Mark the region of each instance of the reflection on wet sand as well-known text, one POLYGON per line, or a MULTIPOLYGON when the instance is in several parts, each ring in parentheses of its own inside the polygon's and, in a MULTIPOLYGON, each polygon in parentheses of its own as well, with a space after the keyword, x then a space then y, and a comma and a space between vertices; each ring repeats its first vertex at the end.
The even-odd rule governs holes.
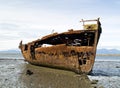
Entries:
POLYGON ((25 88, 92 88, 91 85, 91 83, 87 76, 88 75, 79 75, 75 73, 74 72, 61 70, 49 68, 36 66, 30 64, 26 64, 25 67, 25 68, 22 73, 19 79, 23 84, 25 88), (31 73, 33 74, 28 74, 31 73))

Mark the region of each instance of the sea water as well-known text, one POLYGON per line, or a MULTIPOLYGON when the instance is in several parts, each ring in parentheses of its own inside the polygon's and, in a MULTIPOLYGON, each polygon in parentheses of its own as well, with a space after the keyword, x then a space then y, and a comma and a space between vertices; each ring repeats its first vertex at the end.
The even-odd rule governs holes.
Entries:
POLYGON ((96 61, 95 61, 92 73, 89 75, 87 76, 92 80, 98 80, 98 86, 102 85, 106 88, 120 88, 120 56, 118 55, 111 55, 113 56, 107 55, 100 55, 102 56, 98 55, 100 56, 96 56, 96 61))
MULTIPOLYGON (((98 80, 98 84, 96 85, 101 86, 101 85, 104 86, 106 88, 120 88, 120 56, 118 55, 119 56, 114 55, 112 56, 108 55, 100 56, 100 55, 98 56, 97 54, 96 59, 96 60, 94 64, 92 73, 89 75, 87 76, 91 79, 89 80, 98 80)), ((16 80, 19 74, 21 74, 21 70, 24 68, 24 64, 27 64, 22 60, 24 59, 22 55, 19 53, 0 53, 0 87, 5 88, 9 85, 11 85, 11 87, 16 88, 13 86, 20 85, 21 87, 21 84, 16 80), (11 80, 11 83, 9 83, 9 80, 11 80), (14 76, 15 75, 17 76, 14 76)))
POLYGON ((0 59, 24 59, 21 53, 14 53, 16 52, 12 53, 14 52, 9 53, 5 52, 0 52, 0 59))

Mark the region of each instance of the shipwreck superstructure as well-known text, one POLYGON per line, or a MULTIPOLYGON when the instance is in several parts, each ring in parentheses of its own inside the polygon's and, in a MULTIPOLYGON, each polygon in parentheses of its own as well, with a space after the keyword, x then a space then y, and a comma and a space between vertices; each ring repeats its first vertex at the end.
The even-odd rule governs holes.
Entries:
POLYGON ((73 29, 66 31, 68 32, 58 33, 53 33, 49 35, 45 36, 40 39, 38 39, 34 41, 30 42, 26 44, 22 44, 22 40, 20 43, 19 48, 20 48, 24 58, 25 58, 25 60, 32 64, 36 65, 52 67, 58 68, 71 70, 76 72, 79 73, 85 73, 87 74, 91 72, 94 64, 96 53, 97 46, 100 36, 102 30, 100 20, 99 22, 99 17, 98 19, 92 20, 82 20, 83 24, 83 29, 81 30, 73 30, 73 29), (93 21, 97 23, 91 24, 86 24, 86 22, 90 22, 93 21))

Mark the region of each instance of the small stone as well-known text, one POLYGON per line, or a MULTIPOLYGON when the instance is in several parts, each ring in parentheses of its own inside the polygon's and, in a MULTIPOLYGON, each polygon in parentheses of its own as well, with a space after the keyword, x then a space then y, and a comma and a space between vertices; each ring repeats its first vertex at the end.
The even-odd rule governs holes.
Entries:
POLYGON ((28 70, 26 71, 26 75, 32 75, 34 73, 32 71, 28 70))

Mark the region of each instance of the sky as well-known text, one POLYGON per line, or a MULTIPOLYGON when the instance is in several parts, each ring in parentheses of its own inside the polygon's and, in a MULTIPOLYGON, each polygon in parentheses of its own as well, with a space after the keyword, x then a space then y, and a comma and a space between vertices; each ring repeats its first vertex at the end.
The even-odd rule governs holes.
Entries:
POLYGON ((81 18, 82 19, 95 19, 99 17, 102 25, 102 33, 98 46, 98 48, 116 49, 120 49, 120 9, 119 11, 120 5, 120 0, 0 0, 0 50, 17 49, 20 41, 22 40, 24 44, 25 43, 38 39, 45 35, 50 34, 54 29, 54 32, 58 32, 58 33, 66 31, 69 29, 72 29, 77 30, 82 29, 82 23, 80 23, 81 18))

